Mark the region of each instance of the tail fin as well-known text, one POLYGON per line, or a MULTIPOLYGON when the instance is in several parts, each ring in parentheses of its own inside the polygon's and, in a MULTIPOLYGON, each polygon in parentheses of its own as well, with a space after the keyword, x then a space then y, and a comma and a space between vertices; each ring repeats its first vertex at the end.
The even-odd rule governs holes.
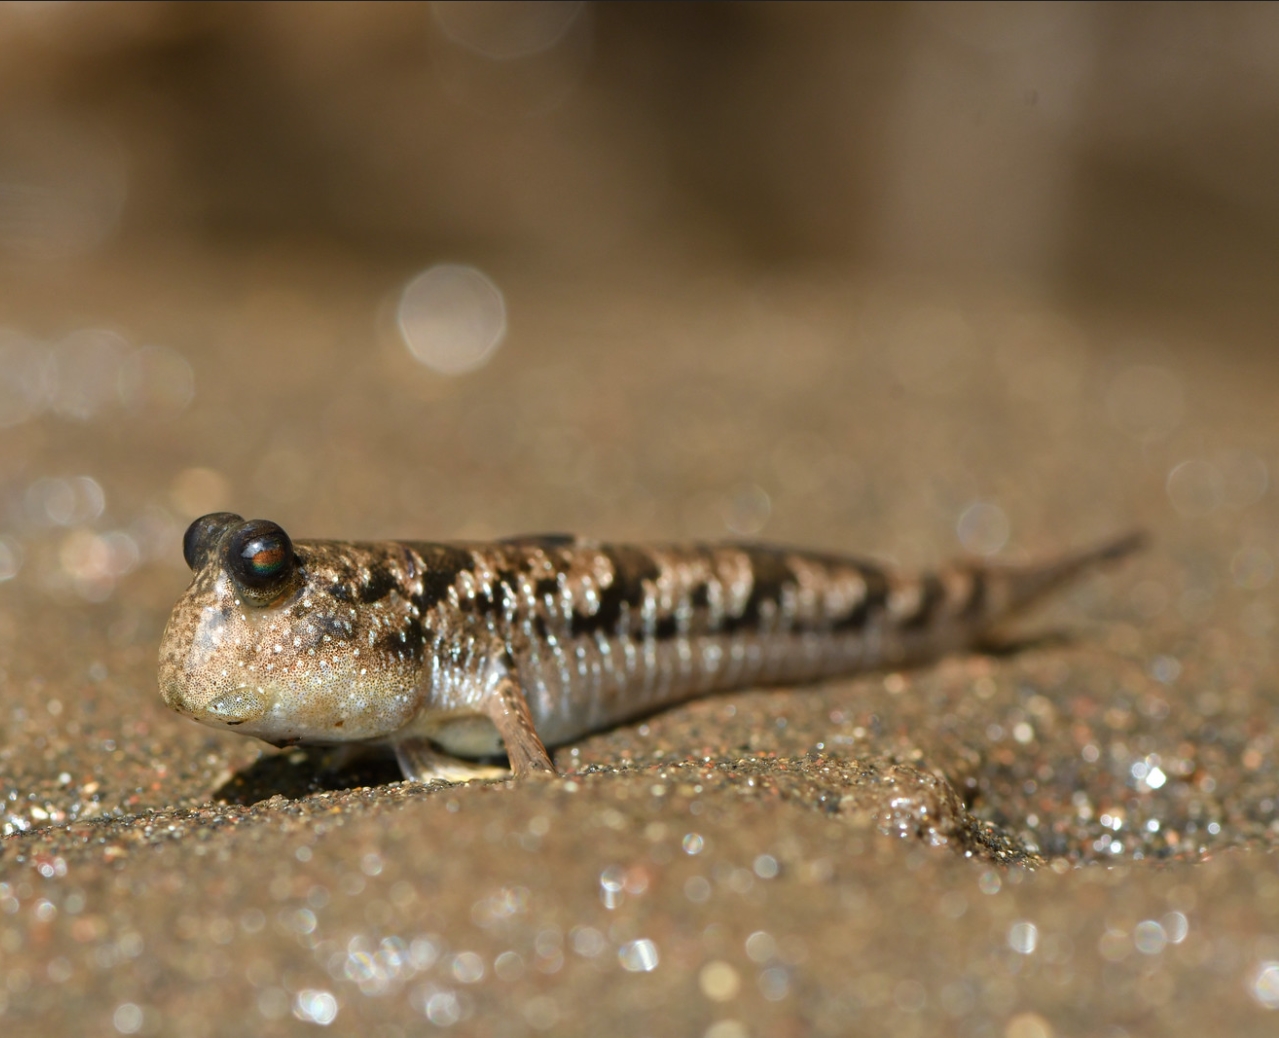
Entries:
POLYGON ((982 571, 987 585, 988 619, 995 624, 1011 614, 1019 612, 1088 571, 1116 562, 1144 548, 1150 541, 1145 531, 1134 531, 1093 548, 1070 554, 1051 562, 1027 566, 997 565, 987 567, 982 571))

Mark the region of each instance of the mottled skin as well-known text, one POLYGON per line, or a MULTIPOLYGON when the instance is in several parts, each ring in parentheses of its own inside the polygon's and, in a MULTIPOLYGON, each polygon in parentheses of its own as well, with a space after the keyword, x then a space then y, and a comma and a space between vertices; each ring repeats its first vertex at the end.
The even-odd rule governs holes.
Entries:
POLYGON ((425 779, 442 774, 440 751, 467 759, 507 753, 517 775, 554 771, 545 748, 702 694, 762 684, 789 683, 921 661, 978 644, 1004 617, 1084 570, 1134 549, 1135 536, 1043 566, 1022 568, 960 563, 920 577, 902 576, 862 560, 754 545, 610 546, 568 537, 536 537, 482 544, 296 542, 288 564, 254 602, 237 574, 233 537, 240 517, 221 514, 194 523, 214 522, 190 554, 195 577, 174 610, 161 644, 159 682, 166 703, 196 720, 282 745, 378 742, 393 746, 407 777, 425 779))

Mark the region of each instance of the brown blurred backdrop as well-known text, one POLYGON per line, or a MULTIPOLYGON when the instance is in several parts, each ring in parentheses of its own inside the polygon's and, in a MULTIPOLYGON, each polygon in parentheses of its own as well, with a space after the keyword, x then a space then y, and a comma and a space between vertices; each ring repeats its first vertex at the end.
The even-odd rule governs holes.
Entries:
POLYGON ((941 276, 1015 278, 1073 294, 1174 306, 1265 339, 1279 260, 1279 6, 1258 4, 542 4, 7 3, 0 7, 0 250, 11 264, 51 263, 113 246, 183 240, 200 246, 283 238, 324 241, 358 252, 429 257, 465 249, 467 255, 573 268, 624 256, 694 255, 759 265, 834 262, 941 276))

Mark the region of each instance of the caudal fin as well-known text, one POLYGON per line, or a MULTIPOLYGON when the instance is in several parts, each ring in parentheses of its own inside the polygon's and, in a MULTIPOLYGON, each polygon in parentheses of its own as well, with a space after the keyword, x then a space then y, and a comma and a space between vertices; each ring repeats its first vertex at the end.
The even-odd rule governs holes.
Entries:
POLYGON ((1074 553, 1044 564, 993 566, 985 567, 983 575, 987 585, 988 617, 992 623, 1023 610, 1040 599, 1088 572, 1121 560, 1147 546, 1150 538, 1144 531, 1133 531, 1089 549, 1074 553))

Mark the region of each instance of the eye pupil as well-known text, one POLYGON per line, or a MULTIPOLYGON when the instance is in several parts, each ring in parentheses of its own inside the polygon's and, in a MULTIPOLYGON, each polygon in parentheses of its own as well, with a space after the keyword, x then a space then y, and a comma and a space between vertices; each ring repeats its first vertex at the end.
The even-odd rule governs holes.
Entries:
POLYGON ((271 574, 277 571, 285 561, 285 552, 281 546, 277 546, 255 552, 252 558, 253 567, 258 572, 264 574, 271 574))
POLYGON ((227 569, 247 599, 258 605, 265 605, 288 588, 296 568, 296 559, 289 536, 277 524, 264 520, 254 520, 245 523, 228 538, 226 559, 227 569))

